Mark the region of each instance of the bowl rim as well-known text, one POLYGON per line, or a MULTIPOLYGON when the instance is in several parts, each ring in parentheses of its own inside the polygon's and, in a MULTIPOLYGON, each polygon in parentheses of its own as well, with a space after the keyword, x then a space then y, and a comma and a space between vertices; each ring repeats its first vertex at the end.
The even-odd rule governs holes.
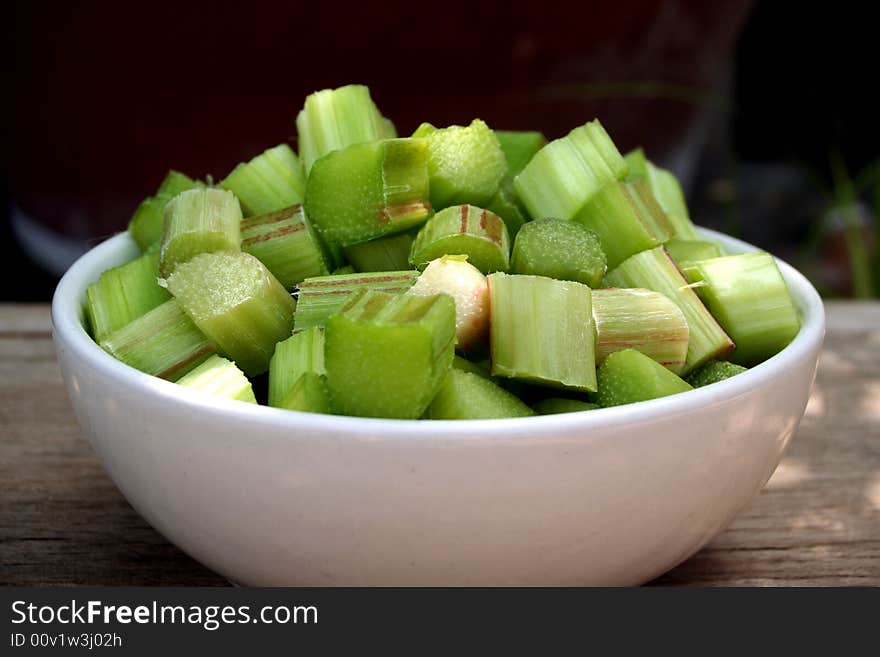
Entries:
MULTIPOLYGON (((185 389, 173 383, 136 370, 107 354, 87 333, 83 324, 85 290, 107 266, 104 262, 124 249, 135 254, 136 247, 126 231, 107 240, 81 256, 66 272, 57 286, 52 300, 51 317, 56 349, 65 349, 117 386, 134 389, 143 395, 155 398, 172 409, 211 412, 231 421, 247 422, 284 429, 372 437, 380 433, 387 438, 404 437, 410 440, 420 437, 471 438, 475 435, 506 438, 514 434, 561 431, 573 428, 591 430, 615 425, 641 423, 699 409, 715 402, 735 398, 774 378, 808 357, 822 345, 825 329, 824 307, 818 292, 802 274, 786 262, 775 258, 801 315, 802 325, 794 340, 778 354, 740 374, 724 381, 671 396, 614 407, 560 414, 516 418, 453 420, 413 420, 352 417, 301 412, 217 398, 203 392, 185 389)), ((713 230, 697 227, 701 236, 721 242, 735 253, 761 250, 755 246, 713 230)))

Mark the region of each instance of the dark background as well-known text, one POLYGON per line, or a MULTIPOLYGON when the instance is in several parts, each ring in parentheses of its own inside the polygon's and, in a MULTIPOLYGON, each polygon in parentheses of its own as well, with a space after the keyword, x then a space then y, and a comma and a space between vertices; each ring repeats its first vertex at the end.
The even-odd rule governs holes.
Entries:
POLYGON ((552 139, 598 115, 622 151, 643 144, 650 156, 681 175, 695 221, 742 237, 795 262, 829 295, 874 295, 878 282, 864 276, 865 265, 878 272, 874 236, 880 210, 880 131, 874 93, 877 87, 875 25, 869 9, 855 4, 775 3, 626 0, 612 3, 385 3, 379 6, 326 3, 13 3, 7 11, 6 61, 11 62, 6 105, 10 108, 2 167, 3 222, 0 226, 1 300, 49 300, 58 276, 77 254, 124 227, 141 199, 153 193, 167 170, 173 167, 196 177, 222 178, 236 163, 284 140, 295 140, 295 117, 309 91, 354 82, 368 84, 378 105, 406 136, 424 119, 438 125, 467 122, 478 115, 495 128, 541 130, 552 139))

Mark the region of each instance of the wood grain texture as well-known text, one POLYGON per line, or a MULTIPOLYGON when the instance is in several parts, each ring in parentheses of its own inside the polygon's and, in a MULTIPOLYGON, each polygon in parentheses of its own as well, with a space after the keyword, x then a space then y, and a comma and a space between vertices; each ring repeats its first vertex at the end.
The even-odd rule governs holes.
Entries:
MULTIPOLYGON (((805 416, 779 468, 754 502, 704 550, 654 582, 658 585, 880 585, 880 303, 831 302, 827 304, 828 332, 814 391, 805 416)), ((104 472, 77 425, 64 390, 51 341, 48 306, 0 305, 0 584, 33 585, 226 585, 226 581, 183 554, 148 526, 130 507, 104 472)))

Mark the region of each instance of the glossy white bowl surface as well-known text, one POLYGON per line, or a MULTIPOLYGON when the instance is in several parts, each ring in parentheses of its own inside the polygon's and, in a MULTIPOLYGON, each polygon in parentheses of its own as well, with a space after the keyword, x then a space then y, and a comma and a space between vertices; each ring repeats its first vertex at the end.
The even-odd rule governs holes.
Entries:
MULTIPOLYGON (((54 336, 64 379, 80 424, 117 485, 136 510, 163 535, 202 563, 238 583, 256 585, 624 585, 645 582, 682 562, 718 533, 757 493, 772 474, 805 409, 824 334, 824 311, 818 294, 802 275, 781 261, 780 266, 801 313, 803 325, 796 339, 777 356, 727 381, 679 395, 617 408, 523 419, 425 422, 351 418, 300 413, 219 400, 137 372, 104 353, 82 328, 84 290, 103 270, 131 259, 137 250, 126 233, 97 246, 73 265, 57 287, 52 310, 54 336)), ((701 231, 734 252, 753 250, 749 245, 710 231, 701 231)))

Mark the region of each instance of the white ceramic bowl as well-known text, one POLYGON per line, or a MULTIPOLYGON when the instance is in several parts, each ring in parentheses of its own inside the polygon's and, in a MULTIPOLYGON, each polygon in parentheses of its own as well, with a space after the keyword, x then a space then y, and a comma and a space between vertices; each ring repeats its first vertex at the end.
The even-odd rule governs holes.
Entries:
MULTIPOLYGON (((352 418, 301 413, 220 400, 135 371, 104 353, 82 329, 82 304, 86 287, 104 270, 133 258, 137 249, 125 233, 94 248, 71 267, 56 289, 52 311, 55 341, 63 375, 79 422, 122 494, 153 527, 194 558, 235 582, 251 585, 622 585, 643 583, 684 561, 720 531, 752 499, 772 474, 805 409, 824 334, 824 311, 818 294, 803 276, 782 261, 780 266, 803 318, 801 332, 787 348, 763 364, 724 382, 670 397, 611 409, 520 419, 456 421, 410 421, 352 418)), ((702 231, 735 252, 754 250, 752 246, 710 231, 702 231)))

